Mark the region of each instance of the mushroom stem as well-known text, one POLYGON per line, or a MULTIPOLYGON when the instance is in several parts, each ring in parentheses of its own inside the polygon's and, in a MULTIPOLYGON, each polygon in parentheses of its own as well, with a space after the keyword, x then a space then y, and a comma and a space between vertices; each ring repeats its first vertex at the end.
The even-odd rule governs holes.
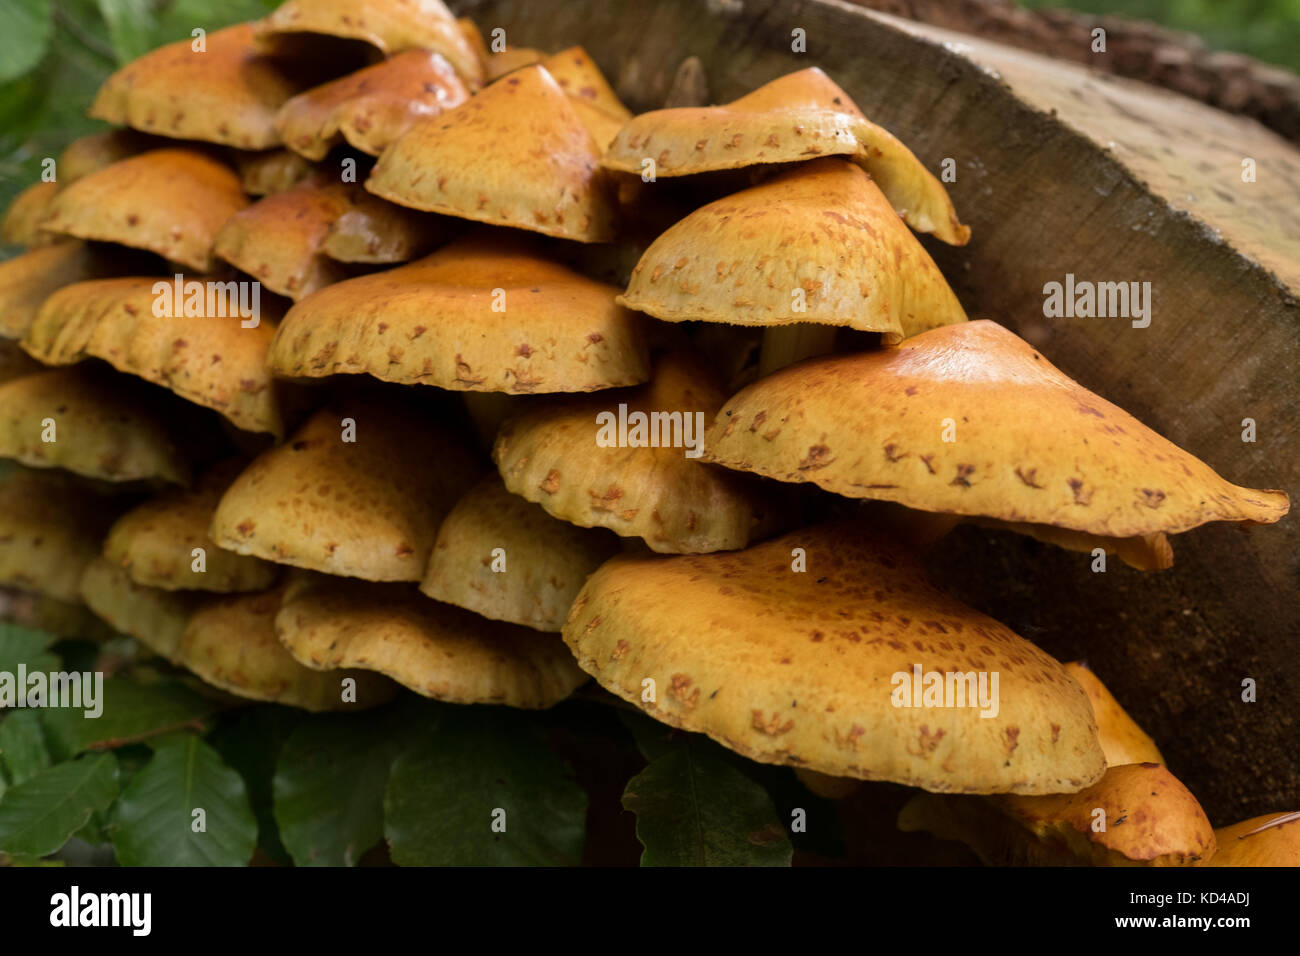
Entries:
POLYGON ((759 370, 760 376, 764 376, 803 359, 832 352, 837 330, 835 326, 797 323, 790 325, 764 328, 759 370))
POLYGON ((475 425, 483 446, 490 451, 494 443, 501 424, 509 414, 512 406, 511 396, 502 392, 480 392, 469 391, 462 393, 466 408, 475 425))

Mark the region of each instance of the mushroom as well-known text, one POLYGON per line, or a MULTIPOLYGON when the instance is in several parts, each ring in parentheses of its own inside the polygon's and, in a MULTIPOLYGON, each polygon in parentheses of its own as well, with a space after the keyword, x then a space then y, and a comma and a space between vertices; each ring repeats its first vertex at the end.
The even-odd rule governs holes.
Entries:
POLYGON ((866 119, 847 94, 816 67, 788 74, 724 106, 663 109, 642 114, 626 124, 600 161, 606 169, 641 175, 645 159, 653 160, 656 177, 672 177, 765 164, 800 162, 823 156, 844 156, 861 165, 908 224, 916 231, 930 233, 950 244, 965 245, 971 230, 960 222, 944 187, 897 137, 866 119))
POLYGON ((43 223, 48 215, 51 202, 61 186, 57 183, 41 181, 29 186, 16 196, 0 220, 0 240, 7 243, 29 247, 45 245, 55 241, 55 237, 43 231, 43 223))
POLYGON ((544 68, 536 64, 516 71, 490 86, 455 110, 418 122, 386 149, 365 183, 367 190, 399 205, 586 242, 605 242, 614 239, 614 206, 612 190, 596 164, 601 150, 571 101, 544 68))
POLYGON ((1002 326, 983 320, 933 329, 889 350, 813 359, 761 379, 728 400, 707 436, 705 460, 787 482, 809 482, 846 497, 882 499, 927 511, 1049 525, 1112 538, 1180 532, 1212 520, 1274 523, 1289 510, 1285 492, 1252 490, 1229 484, 1206 465, 1058 371, 1039 352, 1002 326))
POLYGON ((283 104, 276 119, 276 127, 289 148, 311 160, 323 160, 330 150, 343 141, 360 151, 376 156, 417 121, 460 106, 471 94, 449 63, 436 51, 415 49, 399 53, 391 58, 305 92, 283 104))
POLYGON ((346 278, 349 273, 335 260, 322 254, 322 249, 333 223, 351 207, 350 195, 363 191, 356 184, 348 184, 320 175, 263 198, 231 216, 216 235, 213 248, 215 254, 263 283, 268 289, 297 301, 320 288, 346 278))
POLYGON ((255 557, 241 555, 219 548, 207 533, 219 499, 237 474, 239 462, 232 459, 208 470, 191 490, 172 490, 143 503, 116 519, 103 542, 103 556, 120 569, 136 584, 167 591, 190 590, 224 593, 266 590, 276 582, 279 567, 255 557))
POLYGON ((127 570, 105 557, 97 556, 86 565, 80 581, 80 595, 90 609, 118 632, 131 636, 153 652, 173 663, 179 663, 179 649, 190 616, 212 598, 198 591, 170 591, 143 585, 132 580, 127 570))
POLYGON ((569 97, 584 103, 622 123, 630 119, 632 114, 620 100, 601 71, 582 46, 574 45, 541 60, 541 64, 569 97))
POLYGON ((529 709, 546 709, 567 697, 587 679, 556 634, 544 634, 516 625, 488 620, 470 612, 425 598, 409 585, 334 579, 317 575, 302 575, 289 584, 275 624, 281 641, 299 663, 318 670, 351 667, 377 671, 424 696, 459 704, 489 703, 529 709))
POLYGON ((0 336, 17 339, 22 337, 36 317, 41 306, 50 295, 66 285, 113 274, 115 270, 115 257, 104 250, 74 239, 32 249, 0 263, 0 336))
POLYGON ((250 196, 265 196, 280 192, 311 177, 317 171, 304 157, 288 150, 270 150, 259 152, 233 151, 233 161, 239 174, 241 189, 250 196))
POLYGON ((284 428, 278 394, 264 360, 283 307, 273 299, 230 302, 212 286, 236 288, 236 282, 211 284, 197 293, 185 289, 181 278, 130 277, 76 282, 48 297, 23 337, 23 348, 48 365, 69 365, 91 355, 106 360, 118 370, 168 388, 186 400, 216 410, 240 429, 282 435, 284 428), (172 304, 173 314, 155 314, 160 290, 172 304), (240 306, 247 305, 250 319, 239 314, 240 306))
POLYGON ((345 263, 386 264, 407 262, 425 255, 433 249, 444 244, 457 235, 465 224, 462 220, 428 214, 393 204, 362 190, 349 193, 349 207, 331 224, 320 251, 331 258, 345 263))
POLYGON ((671 322, 698 320, 736 325, 772 327, 808 323, 882 333, 889 343, 937 326, 966 322, 965 312, 932 259, 902 222, 869 176, 845 159, 827 158, 796 166, 757 186, 723 198, 698 209, 660 235, 641 258, 619 303, 671 322))
POLYGON ((40 593, 64 602, 80 602, 80 579, 85 566, 98 556, 102 536, 118 510, 110 499, 91 490, 88 483, 57 472, 40 473, 17 467, 0 479, 0 585, 40 593))
POLYGON ((196 51, 190 38, 162 46, 130 62, 105 80, 88 112, 91 117, 176 139, 205 141, 254 151, 277 146, 281 141, 275 125, 276 111, 302 88, 255 48, 252 23, 244 23, 211 32, 205 39, 203 49, 196 51))
POLYGON ((487 477, 456 503, 441 525, 420 590, 430 598, 465 608, 485 617, 551 632, 560 632, 569 608, 589 574, 619 550, 617 538, 607 531, 583 529, 551 517, 541 507, 507 491, 498 474, 487 477))
POLYGON ((156 410, 156 400, 127 386, 130 380, 97 368, 74 367, 44 371, 0 384, 0 457, 14 459, 33 468, 59 467, 85 476, 115 482, 154 480, 184 484, 189 481, 189 467, 156 410))
POLYGON ((988 797, 918 794, 899 812, 898 827, 906 832, 924 830, 943 838, 967 843, 986 864, 995 865, 1190 866, 1205 864, 1216 852, 1216 835, 1195 797, 1164 767, 1151 762, 1110 767, 1098 782, 1078 792, 1032 796, 1005 794, 988 797))
POLYGON ((446 58, 472 89, 482 84, 482 65, 471 41, 442 0, 369 0, 361 12, 353 0, 286 0, 270 14, 253 25, 256 37, 265 47, 284 34, 310 33, 362 41, 389 56, 413 49, 431 49, 446 58))
POLYGON ((1266 814, 1215 830, 1218 850, 1209 862, 1209 866, 1247 866, 1300 867, 1300 813, 1293 812, 1282 814, 1266 814))
POLYGON ((501 77, 527 66, 541 63, 547 57, 543 51, 533 48, 508 46, 500 52, 490 52, 485 63, 487 80, 491 83, 498 81, 501 77))
POLYGON ((666 558, 624 555, 607 562, 590 577, 571 610, 562 634, 581 666, 608 690, 671 726, 702 733, 754 761, 797 766, 832 776, 899 782, 936 791, 1042 793, 1079 790, 1098 780, 1106 766, 1087 697, 1060 664, 1006 627, 936 590, 909 555, 862 524, 844 523, 810 527, 739 552, 666 558))
POLYGON ((616 289, 585 277, 541 255, 536 245, 525 237, 482 235, 463 238, 414 263, 332 285, 291 308, 267 356, 270 369, 282 376, 315 377, 344 373, 367 373, 391 383, 435 385, 446 389, 526 393, 606 389, 645 381, 648 374, 643 318, 615 305, 616 289))
POLYGON ((692 459, 698 455, 700 437, 723 401, 723 394, 698 356, 674 351, 656 360, 653 381, 635 389, 579 398, 559 398, 535 402, 502 426, 492 453, 508 490, 542 506, 551 516, 585 527, 606 527, 625 537, 641 537, 652 550, 671 553, 704 552, 740 548, 769 530, 774 519, 768 495, 762 489, 692 459), (638 435, 633 416, 644 417, 638 435))
POLYGON ((358 398, 336 403, 315 413, 288 442, 263 453, 236 478, 221 498, 213 517, 209 536, 221 547, 242 554, 331 574, 383 581, 420 581, 442 518, 483 472, 476 455, 450 429, 417 405, 373 398, 358 398))
POLYGON ((190 617, 176 651, 177 660, 207 683, 241 697, 292 706, 314 712, 359 710, 385 703, 396 695, 396 686, 386 678, 367 670, 316 671, 299 664, 277 639, 275 624, 285 587, 255 594, 208 598, 190 617))
POLYGON ((1129 715, 1084 661, 1065 663, 1066 670, 1084 689, 1092 706, 1102 748, 1109 766, 1142 763, 1164 765, 1165 761, 1155 743, 1129 715))
POLYGON ((44 228, 48 231, 146 249, 200 272, 212 272, 216 266, 211 247, 218 231, 227 219, 247 203, 236 175, 226 166, 200 152, 191 149, 171 148, 154 150, 121 160, 65 186, 54 198, 44 228))

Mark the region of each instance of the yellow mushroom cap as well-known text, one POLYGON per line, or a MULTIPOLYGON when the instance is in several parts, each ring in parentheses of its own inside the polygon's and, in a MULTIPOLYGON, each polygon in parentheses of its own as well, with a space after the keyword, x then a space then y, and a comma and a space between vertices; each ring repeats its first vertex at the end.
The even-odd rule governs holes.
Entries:
POLYGON ((280 149, 255 152, 235 152, 232 159, 238 171, 242 190, 250 196, 265 196, 280 192, 311 177, 317 171, 305 158, 289 150, 280 149))
POLYGON ((559 632, 574 599, 590 573, 618 550, 617 538, 607 532, 580 528, 549 516, 541 507, 507 491, 499 476, 493 473, 458 501, 442 524, 420 590, 430 598, 463 607, 491 619, 506 621, 544 631, 559 632))
POLYGON ((223 223, 248 202, 232 169, 200 152, 188 149, 169 148, 154 150, 113 163, 66 186, 55 197, 43 228, 48 231, 146 249, 200 272, 211 272, 216 266, 211 246, 223 223))
POLYGON ((641 175, 645 159, 653 160, 655 176, 671 177, 764 164, 801 162, 826 156, 841 155, 858 163, 878 184, 892 206, 917 231, 929 233, 950 244, 963 245, 969 240, 970 229, 961 223, 943 185, 894 135, 866 119, 847 94, 816 67, 785 75, 728 104, 715 107, 686 107, 658 110, 639 115, 627 123, 602 158, 604 168, 641 175))
POLYGON ((343 373, 368 373, 389 382, 435 385, 446 389, 509 392, 590 391, 644 382, 648 373, 643 319, 614 303, 617 290, 544 257, 527 238, 480 235, 461 239, 414 263, 332 285, 292 307, 267 358, 271 369, 281 376, 312 377, 343 373))
POLYGON ((54 237, 43 231, 43 224, 49 212, 50 204, 61 186, 56 182, 38 182, 25 189, 16 196, 0 220, 0 239, 7 243, 25 246, 37 246, 54 242, 54 237))
MULTIPOLYGON (((264 360, 282 308, 272 297, 259 304, 256 326, 244 327, 254 319, 237 315, 239 290, 236 282, 197 284, 186 290, 184 278, 129 277, 81 282, 64 287, 49 297, 23 337, 23 347, 42 361, 53 365, 69 365, 91 355, 105 360, 119 370, 165 387, 188 401, 216 410, 243 430, 281 435, 283 424, 276 389, 264 360), (183 314, 187 304, 193 305, 192 314, 183 314), (155 306, 165 312, 156 316, 155 306), (166 315, 167 302, 173 311, 166 315)), ((245 297, 251 311, 252 295, 245 297)))
POLYGON ((43 594, 64 602, 80 602, 80 578, 86 565, 98 556, 101 540, 118 507, 88 489, 86 483, 56 472, 40 473, 20 468, 0 478, 0 584, 43 594))
POLYGON ((275 624, 281 641, 301 664, 318 669, 349 667, 377 670, 423 696, 460 704, 485 703, 532 709, 547 708, 565 698, 587 680, 557 634, 543 634, 515 625, 489 620, 456 607, 430 600, 407 584, 386 584, 303 575, 290 584, 275 624))
POLYGON ((1155 743, 1128 714, 1101 681, 1083 661, 1064 664, 1068 673, 1083 687, 1090 701, 1098 727, 1099 738, 1109 766, 1142 763, 1164 765, 1165 761, 1155 743))
POLYGON ((218 592, 263 591, 274 584, 280 570, 276 565, 219 548, 208 535, 213 513, 221 497, 237 473, 238 461, 229 461, 209 470, 191 490, 175 490, 158 496, 135 507, 114 522, 103 543, 103 555, 137 584, 169 591, 185 589, 218 592), (196 570, 196 558, 202 557, 201 570, 196 570))
POLYGON ((1029 796, 1009 793, 985 798, 920 794, 900 810, 898 825, 904 831, 926 830, 944 838, 965 842, 987 863, 995 865, 1202 866, 1216 853, 1216 836, 1196 798, 1165 767, 1148 763, 1110 767, 1098 782, 1078 792, 1029 796))
POLYGON ((352 0, 287 0, 269 15, 253 25, 259 41, 267 41, 280 34, 311 33, 363 41, 389 56, 411 49, 430 49, 444 56, 472 88, 482 84, 482 66, 473 45, 442 0, 368 0, 362 7, 352 0))
POLYGON ((45 371, 0 383, 0 457, 11 458, 31 467, 59 467, 88 477, 117 482, 154 479, 181 484, 189 481, 189 466, 146 393, 130 386, 131 380, 97 368, 75 367, 45 371))
POLYGON ((378 160, 364 186, 376 195, 408 207, 585 242, 605 242, 614 239, 614 205, 612 189, 597 164, 601 148, 582 121, 574 105, 543 67, 535 65, 516 71, 482 91, 457 109, 418 123, 392 143, 378 160))
POLYGON ((21 338, 35 319, 41 306, 49 296, 64 286, 114 273, 114 264, 112 256, 83 242, 72 240, 32 249, 0 263, 0 337, 21 338))
POLYGON ((450 65, 439 53, 429 50, 408 50, 391 58, 305 92, 288 101, 279 111, 275 125, 289 148, 312 160, 322 160, 333 147, 344 141, 360 151, 376 156, 416 122, 454 108, 469 98, 470 92, 450 65))
POLYGON ((687 442, 697 445, 720 405, 723 394, 702 362, 688 353, 674 352, 657 359, 652 382, 636 389, 535 403, 501 427, 492 453, 508 490, 542 506, 551 516, 585 527, 606 527, 625 537, 641 537, 654 551, 674 553, 715 551, 743 547, 773 524, 772 503, 762 489, 687 456, 687 442), (627 443, 618 445, 621 420, 627 423, 627 443), (634 433, 634 415, 645 416, 640 435, 634 433))
POLYGON ((887 350, 814 359, 784 369, 747 387, 726 403, 707 438, 706 460, 784 481, 809 481, 840 495, 895 501, 917 509, 1054 525, 1111 537, 1180 532, 1212 520, 1274 522, 1288 512, 1289 500, 1283 491, 1257 491, 1228 483, 1206 465, 1060 372, 1031 346, 997 323, 982 320, 934 329, 887 350), (954 441, 943 440, 948 420, 954 441))
POLYGON ((348 273, 337 261, 324 255, 322 250, 333 223, 351 207, 351 196, 364 191, 360 187, 319 176, 260 199, 231 216, 216 235, 213 250, 216 255, 257 279, 270 290, 297 301, 320 288, 346 278, 348 273))
POLYGON ((1215 831, 1219 849, 1210 860, 1210 866, 1249 866, 1292 867, 1300 866, 1300 814, 1292 812, 1261 815, 1215 831))
POLYGON ((349 195, 350 205, 331 225, 321 249, 324 254, 341 262, 379 264, 403 263, 419 258, 455 237, 465 225, 463 220, 433 215, 393 204, 362 190, 349 195))
POLYGON ((278 68, 271 59, 259 53, 254 44, 252 24, 244 23, 214 31, 205 37, 201 51, 194 48, 196 41, 189 38, 168 44, 141 56, 111 75, 102 85, 88 113, 91 117, 176 139, 211 142, 255 151, 279 145, 281 139, 274 125, 277 110, 302 87, 278 68))
POLYGON ((1081 789, 1099 778, 1106 766, 1087 696, 1058 663, 1004 626, 932 588, 915 561, 860 524, 810 527, 740 552, 667 558, 619 556, 595 571, 574 604, 562 633, 582 667, 607 689, 667 724, 699 732, 756 761, 799 766, 832 776, 893 781, 936 791, 1041 793, 1081 789), (931 673, 952 685, 951 706, 913 706, 911 687, 933 681, 931 673), (654 700, 645 700, 645 680, 653 680, 654 700), (946 674, 971 676, 965 685, 946 674), (984 701, 977 699, 982 674, 984 701))
POLYGON ((602 72, 583 47, 574 45, 541 60, 541 64, 551 75, 566 95, 597 110, 622 124, 631 118, 631 113, 619 99, 602 72))
POLYGON ((237 477, 220 500, 209 533, 218 546, 243 554, 331 574, 378 580, 417 581, 421 578, 443 517, 483 471, 475 454, 454 433, 424 410, 407 403, 375 399, 353 399, 319 410, 287 442, 262 454, 237 477))
POLYGON ((177 660, 207 683, 241 697, 288 705, 315 712, 361 710, 387 702, 396 694, 396 685, 378 674, 364 670, 316 671, 299 664, 279 641, 274 625, 284 592, 283 586, 274 590, 248 595, 209 597, 190 618, 176 651, 177 660))
POLYGON ((152 651, 174 663, 178 663, 180 644, 190 618, 211 597, 195 591, 170 591, 143 585, 133 581, 124 568, 101 556, 86 564, 80 583, 80 593, 86 604, 92 611, 116 630, 133 637, 152 651))
POLYGON ((640 259, 620 303, 671 322, 698 320, 738 325, 777 326, 805 323, 841 326, 883 334, 889 342, 941 325, 966 322, 966 315, 935 263, 901 221, 876 185, 859 167, 832 157, 794 167, 757 186, 719 199, 693 212, 661 234, 640 259))

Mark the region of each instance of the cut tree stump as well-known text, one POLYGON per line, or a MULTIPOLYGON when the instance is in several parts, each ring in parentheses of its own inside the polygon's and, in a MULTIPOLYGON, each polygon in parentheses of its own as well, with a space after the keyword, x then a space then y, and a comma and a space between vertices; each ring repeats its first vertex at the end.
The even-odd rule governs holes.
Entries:
MULTIPOLYGON (((725 102, 791 70, 820 65, 872 119, 894 131, 938 176, 945 158, 956 160, 957 180, 948 187, 973 240, 961 250, 926 241, 971 315, 999 320, 1039 347, 1058 367, 1198 456, 1234 483, 1300 494, 1300 226, 1300 151, 1262 126, 1164 90, 831 0, 709 0, 661 0, 651 4, 594 0, 489 0, 461 6, 486 31, 502 25, 510 43, 556 50, 580 42, 598 62, 631 108, 659 107, 685 57, 701 58, 714 102, 725 102), (1151 281, 1154 310, 1149 328, 1133 328, 1126 318, 1045 319, 1043 286, 1071 274, 1090 281, 1151 281), (793 30, 805 30, 807 53, 791 52, 793 30), (1244 418, 1256 422, 1257 442, 1242 442, 1244 418), (1246 159, 1253 160, 1256 182, 1241 178, 1246 159)), ((943 586, 1065 660, 1084 658, 1159 744, 1175 774, 1199 797, 1216 826, 1272 811, 1300 809, 1300 513, 1269 527, 1210 525, 1175 537, 1175 568, 1146 575, 1112 563, 1104 575, 1091 573, 1089 558, 1011 535, 963 527, 934 549, 931 565, 943 586), (1242 683, 1256 681, 1258 702, 1242 702, 1242 683)))

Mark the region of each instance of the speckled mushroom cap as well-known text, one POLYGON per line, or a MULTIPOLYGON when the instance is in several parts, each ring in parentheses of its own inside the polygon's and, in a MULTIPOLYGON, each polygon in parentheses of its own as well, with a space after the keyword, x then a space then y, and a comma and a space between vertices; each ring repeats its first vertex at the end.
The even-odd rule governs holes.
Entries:
POLYGON ((432 601, 407 584, 385 584, 303 575, 290 584, 275 623, 281 642, 303 666, 328 670, 339 667, 363 668, 379 672, 424 696, 459 704, 488 703, 530 709, 545 709, 567 697, 587 679, 556 634, 542 634, 516 625, 489 620, 456 607, 432 601))
POLYGON ((1193 866, 1205 864, 1216 852, 1216 836, 1196 798, 1163 766, 1147 763, 1112 767, 1093 785, 1077 792, 1031 796, 1007 793, 987 798, 920 794, 901 809, 897 825, 904 831, 925 830, 943 838, 964 841, 989 865, 1193 866), (1105 811, 1105 830, 1093 831, 1098 809, 1105 811))
POLYGON ((143 395, 125 386, 129 380, 97 368, 73 367, 46 371, 0 383, 0 457, 14 459, 33 468, 59 467, 85 476, 116 482, 153 479, 183 484, 189 481, 189 466, 162 422, 143 395), (53 419, 55 441, 43 441, 48 419, 53 419))
POLYGON ((583 123, 574 105, 543 67, 535 65, 513 72, 449 113, 419 122, 390 145, 378 161, 364 186, 376 195, 408 207, 585 242, 605 242, 614 239, 614 205, 612 189, 597 164, 601 148, 583 123))
MULTIPOLYGON (((706 428, 720 404, 722 394, 701 361, 687 353, 669 353, 656 361, 653 381, 634 390, 536 403, 501 427, 492 453, 508 490, 542 506, 551 516, 585 527, 606 527, 625 537, 640 537, 655 551, 671 553, 705 552, 741 548, 766 531, 773 521, 771 504, 763 490, 686 456, 687 425, 693 443, 700 441, 700 414, 706 428), (637 447, 630 444, 600 446, 602 414, 612 415, 615 428, 623 405, 629 414, 678 414, 676 432, 670 419, 660 418, 653 436, 679 442, 681 446, 637 447)), ((616 441, 616 433, 608 430, 603 437, 616 441)), ((645 440, 652 440, 647 418, 645 440)))
POLYGON ((562 633, 582 667, 607 689, 669 725, 701 733, 756 761, 797 766, 834 776, 891 781, 936 791, 1041 793, 1079 790, 1101 777, 1105 764, 1087 697, 1059 663, 1004 626, 932 588, 915 560, 863 525, 841 524, 807 528, 741 552, 669 558, 627 555, 614 558, 593 574, 574 604, 562 633), (910 707, 914 670, 986 675, 986 698, 996 699, 996 715, 978 706, 910 707), (655 700, 643 700, 646 679, 654 680, 655 700), (992 673, 1000 675, 994 697, 992 673), (792 570, 802 558, 806 571, 792 570))
POLYGON ((224 221, 248 203, 234 171, 203 153, 179 148, 153 150, 116 162, 65 187, 55 197, 43 228, 48 231, 146 249, 200 272, 212 272, 216 265, 211 246, 224 221))
POLYGON ((895 214, 882 193, 860 167, 832 157, 794 167, 761 184, 710 203, 687 216, 661 234, 640 259, 620 303, 671 322, 698 320, 748 326, 777 326, 805 323, 840 326, 884 334, 888 341, 966 319, 964 311, 933 260, 895 214))
POLYGON ((115 521, 103 542, 103 555, 137 584, 170 591, 183 589, 227 593, 265 590, 274 584, 279 572, 278 566, 250 556, 236 554, 218 547, 208 534, 213 513, 221 497, 238 472, 239 461, 228 461, 208 471, 191 490, 180 490, 164 493, 135 507, 115 521), (203 551, 203 571, 195 571, 195 548, 203 551))
POLYGON ((39 473, 19 468, 0 478, 0 585, 41 593, 65 602, 80 602, 80 579, 85 566, 97 556, 103 535, 112 520, 115 510, 110 502, 89 492, 84 484, 67 475, 51 472, 39 473))
POLYGON ((944 187, 897 137, 866 119, 847 95, 818 68, 809 68, 780 78, 724 106, 700 108, 672 108, 644 113, 628 122, 602 158, 602 165, 611 170, 641 174, 644 159, 653 159, 657 177, 670 177, 763 164, 798 162, 835 155, 852 158, 877 182, 893 208, 917 231, 929 233, 950 244, 963 245, 969 240, 970 229, 961 223, 944 187))
POLYGON ((48 244, 56 240, 54 236, 43 231, 42 227, 52 201, 61 186, 56 182, 38 182, 23 190, 13 199, 0 222, 0 240, 7 243, 30 247, 48 244))
POLYGON ((105 360, 121 371, 163 386, 188 401, 216 410, 242 430, 283 434, 282 415, 271 374, 265 367, 266 353, 284 307, 269 295, 259 303, 256 327, 243 327, 254 319, 230 313, 238 306, 204 288, 203 301, 193 301, 197 315, 153 314, 162 293, 170 297, 175 308, 183 308, 191 292, 183 290, 177 306, 175 278, 129 277, 81 282, 64 287, 48 297, 22 339, 25 350, 49 365, 69 365, 91 355, 105 360))
POLYGON ((179 663, 179 647, 187 625, 194 612, 212 598, 208 595, 194 591, 170 591, 143 585, 133 581, 125 569, 102 556, 98 556, 86 565, 80 583, 80 593, 87 606, 98 616, 119 632, 132 636, 155 653, 174 663, 179 663))
POLYGON ((607 531, 584 529, 549 516, 541 507, 507 491, 498 475, 490 475, 460 500, 442 523, 420 590, 428 597, 462 607, 491 619, 506 621, 543 631, 559 632, 567 613, 588 575, 619 550, 618 539, 607 531))
POLYGON ((281 149, 256 152, 233 151, 233 161, 238 171, 242 190, 250 196, 265 196, 280 192, 309 178, 318 170, 303 157, 289 150, 281 149))
POLYGON ((463 238, 414 263, 332 285, 292 307, 267 357, 270 368, 279 376, 314 377, 344 373, 366 373, 389 382, 433 385, 452 390, 516 392, 590 391, 645 382, 649 372, 643 318, 615 304, 617 290, 544 257, 526 237, 482 235, 463 238))
POLYGON ((1155 743, 1128 714, 1086 663, 1079 661, 1065 664, 1066 670, 1085 691, 1092 706, 1102 748, 1109 766, 1142 763, 1165 764, 1164 759, 1155 743))
POLYGON ((248 595, 210 597, 190 618, 176 652, 177 660, 207 683, 241 697, 298 707, 312 712, 361 710, 387 702, 396 694, 396 686, 375 672, 359 670, 316 671, 297 663, 276 637, 275 621, 285 588, 248 595))
POLYGON ((375 580, 420 581, 442 518, 484 471, 477 458, 448 427, 408 402, 367 398, 340 402, 316 412, 289 441, 260 455, 224 493, 214 515, 209 535, 220 546, 238 553, 326 573, 375 580), (344 441, 344 418, 353 421, 355 441, 344 441))
POLYGON ((360 186, 319 176, 263 198, 232 215, 216 235, 213 250, 216 255, 257 279, 268 289, 297 301, 320 288, 346 278, 348 273, 337 261, 321 253, 332 224, 351 207, 350 194, 362 191, 360 186))
POLYGON ((706 460, 784 481, 809 481, 840 495, 896 501, 917 509, 1056 525, 1102 535, 1125 537, 1156 532, 1177 533, 1213 520, 1274 522, 1286 514, 1290 501, 1283 491, 1257 491, 1230 484, 1203 463, 1060 372, 1027 343, 994 322, 983 320, 931 330, 890 350, 814 359, 782 370, 747 387, 727 402, 707 438, 706 460), (954 441, 944 442, 945 420, 951 421, 954 441))
POLYGON ((0 337, 21 338, 35 319, 41 306, 50 295, 65 285, 112 274, 114 268, 111 255, 82 242, 73 240, 28 250, 22 254, 0 263, 0 337))
POLYGON ((485 62, 486 74, 488 82, 494 82, 511 72, 530 65, 541 63, 548 56, 545 52, 534 48, 509 46, 500 52, 489 52, 485 62))
POLYGON ((1238 867, 1247 866, 1300 867, 1300 813, 1274 813, 1259 816, 1215 830, 1218 848, 1208 865, 1238 867))
POLYGON ((244 23, 207 34, 203 50, 196 51, 190 38, 167 44, 141 56, 111 75, 103 84, 87 114, 94 118, 177 139, 211 142, 249 150, 265 149, 281 144, 274 122, 277 110, 302 88, 254 46, 252 24, 244 23))
POLYGON ((620 100, 599 68, 583 47, 574 45, 541 60, 541 65, 548 71, 559 86, 568 96, 588 105, 622 123, 631 118, 632 114, 620 100))
POLYGON ((471 88, 481 85, 483 69, 473 45, 442 0, 369 0, 361 6, 353 0, 287 0, 268 16, 253 25, 259 41, 267 41, 279 34, 312 33, 364 41, 388 56, 412 49, 431 49, 446 58, 471 88))
POLYGON ((390 203, 361 189, 349 195, 350 206, 331 225, 320 251, 331 258, 346 263, 387 264, 407 262, 421 257, 452 239, 467 224, 462 220, 429 214, 390 203))
POLYGON ((163 147, 169 145, 168 140, 131 129, 112 129, 79 137, 71 142, 59 156, 56 164, 58 181, 62 185, 66 185, 112 164, 150 149, 163 147))
POLYGON ((277 115, 276 126, 288 147, 312 160, 322 160, 333 147, 344 141, 360 151, 377 156, 401 134, 418 121, 454 108, 469 99, 470 92, 451 66, 439 53, 429 50, 411 50, 303 93, 286 102, 277 115))

